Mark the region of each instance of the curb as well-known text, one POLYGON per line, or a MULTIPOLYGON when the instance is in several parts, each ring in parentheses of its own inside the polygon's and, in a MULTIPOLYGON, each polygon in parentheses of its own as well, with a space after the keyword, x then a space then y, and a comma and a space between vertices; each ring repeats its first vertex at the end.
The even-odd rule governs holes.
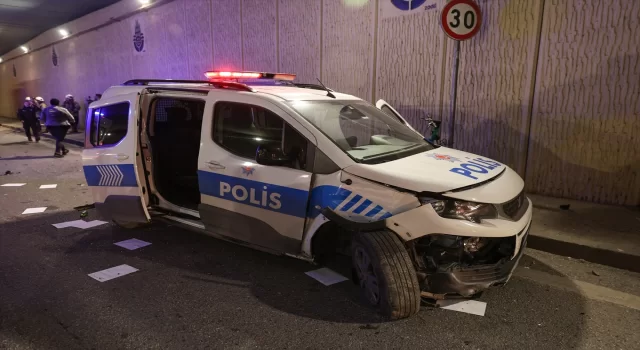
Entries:
MULTIPOLYGON (((75 145, 84 148, 84 142, 70 139, 66 139, 62 142, 75 145)), ((0 127, 1 126, 12 129, 18 131, 23 131, 23 128, 15 127, 13 126, 0 123, 0 127)), ((45 138, 53 140, 55 140, 55 138, 49 134, 47 133, 42 133, 40 138, 45 138)))
POLYGON ((553 254, 570 257, 576 259, 582 259, 590 262, 640 273, 640 256, 631 254, 583 245, 530 234, 527 240, 527 247, 534 249, 539 250, 553 254))

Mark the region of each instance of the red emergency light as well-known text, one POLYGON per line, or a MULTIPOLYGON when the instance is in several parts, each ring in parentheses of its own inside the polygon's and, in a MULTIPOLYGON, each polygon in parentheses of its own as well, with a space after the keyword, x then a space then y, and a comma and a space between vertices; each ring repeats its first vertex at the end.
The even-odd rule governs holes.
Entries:
POLYGON ((285 80, 290 81, 294 80, 296 76, 295 74, 279 73, 250 72, 242 72, 220 71, 206 71, 205 74, 206 78, 212 80, 224 80, 247 79, 262 79, 285 80))

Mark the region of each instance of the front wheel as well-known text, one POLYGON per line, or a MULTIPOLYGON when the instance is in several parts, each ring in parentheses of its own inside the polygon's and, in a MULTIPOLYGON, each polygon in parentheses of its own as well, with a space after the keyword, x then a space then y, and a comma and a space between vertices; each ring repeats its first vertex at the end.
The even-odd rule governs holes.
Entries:
POLYGON ((414 268, 408 253, 399 238, 390 231, 355 233, 352 244, 352 259, 355 279, 360 286, 367 302, 380 310, 383 315, 393 320, 405 318, 415 314, 419 311, 420 303, 420 288, 414 268))

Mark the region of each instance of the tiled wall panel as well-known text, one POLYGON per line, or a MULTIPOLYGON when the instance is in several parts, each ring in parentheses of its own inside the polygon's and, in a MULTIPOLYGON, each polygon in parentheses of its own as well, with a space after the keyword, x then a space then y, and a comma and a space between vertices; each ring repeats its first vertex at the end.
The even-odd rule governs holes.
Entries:
POLYGON ((536 82, 527 177, 527 189, 538 193, 598 202, 636 205, 640 204, 640 36, 640 2, 633 0, 610 1, 602 0, 580 1, 546 0, 540 47, 540 59, 536 82))
POLYGON ((242 0, 243 52, 243 70, 272 72, 277 71, 277 0, 242 0))
POLYGON ((279 64, 278 71, 297 74, 297 81, 305 83, 317 83, 316 79, 320 78, 321 49, 320 45, 321 35, 320 27, 321 23, 321 0, 279 0, 279 64))

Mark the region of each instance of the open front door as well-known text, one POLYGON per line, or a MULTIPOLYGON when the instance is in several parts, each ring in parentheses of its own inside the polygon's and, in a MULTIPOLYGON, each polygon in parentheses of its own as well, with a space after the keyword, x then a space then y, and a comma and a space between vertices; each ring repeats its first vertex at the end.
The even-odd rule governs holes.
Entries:
POLYGON ((410 128, 418 133, 422 136, 419 132, 412 127, 394 108, 385 101, 381 99, 376 102, 376 107, 391 116, 396 118, 402 123, 406 125, 410 128))
POLYGON ((146 206, 148 202, 145 175, 139 158, 139 112, 140 95, 138 92, 104 98, 91 104, 90 108, 87 113, 85 148, 83 152, 83 168, 87 184, 91 188, 96 207, 102 216, 106 219, 113 220, 121 224, 145 223, 151 220, 146 206))
POLYGON ((300 252, 306 217, 312 175, 307 157, 315 146, 315 137, 288 114, 269 102, 243 94, 230 94, 223 100, 217 97, 222 95, 219 91, 205 110, 198 167, 199 185, 201 194, 200 217, 208 231, 272 252, 296 254, 300 252), (256 164, 256 152, 257 148, 280 149, 289 161, 276 165, 256 164))

